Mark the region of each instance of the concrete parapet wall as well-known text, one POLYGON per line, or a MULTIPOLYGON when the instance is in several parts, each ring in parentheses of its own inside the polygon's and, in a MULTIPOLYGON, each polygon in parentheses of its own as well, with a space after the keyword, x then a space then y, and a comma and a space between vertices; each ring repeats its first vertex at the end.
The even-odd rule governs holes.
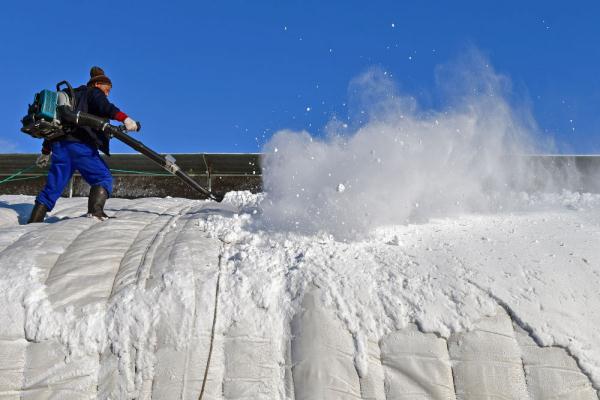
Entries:
MULTIPOLYGON (((262 189, 260 154, 175 154, 178 166, 195 180, 216 193, 224 193, 235 190, 247 190, 259 193, 262 189)), ((202 194, 198 193, 145 157, 139 154, 117 154, 110 157, 104 157, 114 177, 114 189, 113 196, 122 198, 163 197, 206 198, 202 194)), ((44 187, 47 170, 34 167, 19 175, 15 179, 0 185, 0 194, 12 194, 35 195, 44 187)), ((37 158, 37 154, 0 154, 0 181, 22 170, 32 166, 37 158)), ((75 174, 72 181, 64 190, 63 197, 88 196, 89 187, 79 174, 75 174)))
MULTIPOLYGON (((188 174, 200 183, 217 193, 223 193, 235 190, 262 191, 262 181, 261 154, 175 154, 177 164, 188 174)), ((600 193, 600 156, 531 155, 526 157, 526 167, 534 181, 527 181, 527 187, 523 187, 515 181, 515 190, 550 190, 554 191, 567 190, 581 192, 600 193)), ((104 158, 113 171, 114 181, 114 196, 125 198, 154 197, 167 197, 203 198, 203 196, 184 185, 178 178, 166 175, 165 171, 141 154, 118 154, 104 158)), ((45 183, 46 170, 35 167, 18 176, 18 180, 2 183, 0 187, 0 194, 15 194, 36 195, 45 183)), ((34 164, 37 154, 0 154, 0 181, 34 164)), ((87 196, 89 188, 79 175, 75 175, 72 184, 64 190, 63 196, 87 196)))

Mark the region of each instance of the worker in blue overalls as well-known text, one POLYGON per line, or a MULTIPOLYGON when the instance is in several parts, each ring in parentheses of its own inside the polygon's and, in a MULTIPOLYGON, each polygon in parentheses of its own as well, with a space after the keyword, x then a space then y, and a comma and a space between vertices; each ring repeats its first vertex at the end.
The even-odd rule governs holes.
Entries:
MULTIPOLYGON (((37 197, 28 223, 43 222, 47 212, 52 210, 72 175, 77 170, 91 187, 88 202, 88 216, 97 218, 102 220, 108 218, 104 211, 104 205, 112 191, 112 176, 106 164, 99 154, 99 150, 109 156, 109 137, 102 132, 86 127, 74 127, 67 130, 65 135, 52 141, 44 141, 42 152, 36 162, 38 166, 44 167, 51 162, 46 185, 37 197)), ((134 131, 138 130, 138 124, 115 106, 107 99, 113 84, 100 67, 92 67, 88 83, 75 89, 75 110, 118 121, 123 123, 128 131, 134 131)))

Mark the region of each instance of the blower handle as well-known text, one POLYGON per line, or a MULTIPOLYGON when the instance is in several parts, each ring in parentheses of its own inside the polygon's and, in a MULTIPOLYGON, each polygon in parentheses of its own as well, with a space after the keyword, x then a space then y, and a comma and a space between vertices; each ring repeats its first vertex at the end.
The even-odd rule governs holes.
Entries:
MULTIPOLYGON (((129 132, 125 126, 126 125, 121 125, 117 127, 122 133, 126 133, 129 132)), ((135 131, 135 132, 139 132, 141 129, 141 124, 138 120, 137 122, 136 120, 137 128, 135 131)))
POLYGON ((71 98, 71 110, 75 110, 76 106, 76 102, 75 93, 73 88, 69 82, 65 80, 60 82, 56 85, 56 89, 57 91, 61 91, 60 87, 63 85, 67 86, 68 93, 71 98))

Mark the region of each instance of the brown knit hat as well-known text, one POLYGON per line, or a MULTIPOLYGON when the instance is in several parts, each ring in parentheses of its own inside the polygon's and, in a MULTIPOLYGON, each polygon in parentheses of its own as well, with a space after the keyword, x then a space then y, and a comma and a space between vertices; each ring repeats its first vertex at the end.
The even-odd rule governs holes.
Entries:
POLYGON ((96 83, 112 85, 111 79, 107 77, 104 72, 103 69, 97 66, 93 66, 90 71, 90 79, 87 84, 87 86, 91 87, 95 85, 96 83))

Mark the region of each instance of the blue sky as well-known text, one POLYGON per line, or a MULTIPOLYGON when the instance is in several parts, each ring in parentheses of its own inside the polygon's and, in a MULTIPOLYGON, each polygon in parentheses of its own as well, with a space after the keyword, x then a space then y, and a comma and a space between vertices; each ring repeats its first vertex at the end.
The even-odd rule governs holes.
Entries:
MULTIPOLYGON (((436 66, 453 61, 473 47, 486 56, 497 71, 511 78, 515 95, 528 104, 542 132, 554 139, 562 153, 600 153, 600 25, 597 21, 600 5, 597 1, 562 2, 552 1, 438 1, 199 1, 55 1, 5 2, 0 18, 0 75, 3 79, 4 96, 0 96, 0 152, 37 152, 41 143, 19 132, 20 120, 35 92, 66 79, 77 85, 87 82, 91 65, 103 66, 114 85, 110 100, 144 125, 139 139, 160 152, 257 152, 272 133, 282 128, 307 129, 318 136, 330 117, 346 118, 349 81, 376 66, 392 73, 400 89, 416 97, 426 108, 436 95, 434 73, 436 66)), ((128 151, 124 145, 115 144, 114 151, 128 151)))

